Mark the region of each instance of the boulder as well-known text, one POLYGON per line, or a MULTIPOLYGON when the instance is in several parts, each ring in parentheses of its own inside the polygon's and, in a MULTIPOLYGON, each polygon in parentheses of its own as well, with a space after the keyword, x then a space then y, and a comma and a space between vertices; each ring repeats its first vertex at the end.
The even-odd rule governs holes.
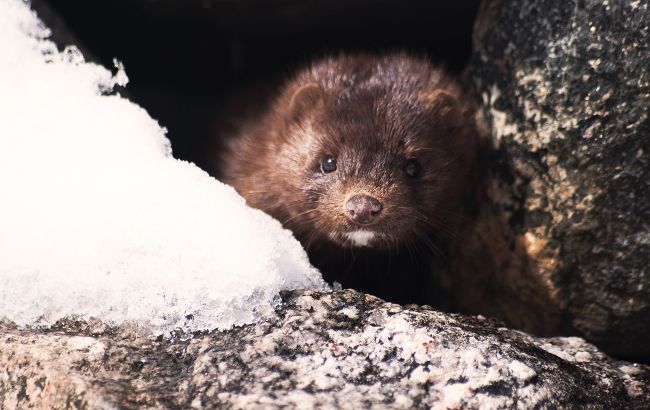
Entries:
POLYGON ((257 323, 209 333, 173 334, 169 338, 147 336, 131 325, 112 328, 97 321, 68 320, 46 330, 17 328, 9 323, 0 324, 0 408, 200 408, 207 407, 252 408, 301 407, 384 408, 484 408, 588 406, 592 408, 647 408, 650 404, 650 367, 614 361, 580 338, 541 339, 507 329, 487 319, 440 313, 425 307, 401 307, 348 289, 329 293, 307 291, 284 294, 282 304, 257 323))
POLYGON ((455 291, 464 310, 494 315, 513 325, 538 334, 578 334, 615 356, 650 361, 650 180, 650 7, 647 1, 622 0, 618 1, 582 0, 562 2, 550 0, 484 0, 475 27, 473 57, 468 70, 482 103, 482 114, 494 149, 488 165, 486 190, 489 201, 482 207, 477 227, 465 252, 466 265, 455 279, 455 291))

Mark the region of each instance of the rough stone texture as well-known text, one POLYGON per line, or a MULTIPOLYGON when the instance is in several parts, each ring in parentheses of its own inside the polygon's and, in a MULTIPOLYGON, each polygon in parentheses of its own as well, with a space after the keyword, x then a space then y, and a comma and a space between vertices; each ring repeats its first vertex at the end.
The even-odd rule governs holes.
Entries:
POLYGON ((542 334, 576 332, 612 354, 649 361, 650 357, 650 55, 650 14, 648 1, 616 0, 587 0, 565 1, 546 0, 494 1, 484 1, 475 29, 475 51, 469 72, 484 103, 484 116, 496 149, 488 191, 493 207, 482 211, 493 218, 478 230, 490 239, 488 254, 496 255, 489 271, 468 280, 489 282, 488 286, 500 293, 499 307, 494 307, 494 299, 473 294, 464 302, 468 310, 483 310, 505 318, 507 322, 542 334))
POLYGON ((329 293, 304 292, 285 295, 285 304, 256 324, 208 334, 176 335, 170 339, 148 337, 129 327, 111 329, 99 323, 67 321, 50 330, 24 330, 6 323, 0 326, 0 408, 175 408, 222 407, 245 408, 337 406, 343 408, 512 408, 587 406, 594 408, 647 408, 650 404, 650 367, 613 361, 579 338, 536 339, 484 319, 444 314, 425 308, 403 308, 350 290, 329 293))

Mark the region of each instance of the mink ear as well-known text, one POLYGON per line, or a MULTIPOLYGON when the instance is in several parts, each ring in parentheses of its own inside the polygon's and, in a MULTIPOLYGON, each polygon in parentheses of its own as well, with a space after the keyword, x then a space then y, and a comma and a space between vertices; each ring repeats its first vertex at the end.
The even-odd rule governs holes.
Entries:
POLYGON ((319 106, 324 100, 325 95, 321 86, 316 83, 308 83, 297 89, 292 96, 288 108, 288 117, 292 120, 296 120, 302 117, 307 112, 319 106))
POLYGON ((442 89, 436 89, 420 95, 420 100, 426 104, 430 112, 436 115, 447 118, 457 118, 459 113, 460 105, 457 97, 446 90, 442 89))

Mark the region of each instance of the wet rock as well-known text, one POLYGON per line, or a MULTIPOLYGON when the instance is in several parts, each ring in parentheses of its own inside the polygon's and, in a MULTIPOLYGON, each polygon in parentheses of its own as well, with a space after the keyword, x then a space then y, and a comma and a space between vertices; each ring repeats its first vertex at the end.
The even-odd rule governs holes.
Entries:
POLYGON ((485 0, 475 27, 475 51, 469 71, 484 105, 483 114, 495 148, 487 190, 492 206, 481 211, 485 219, 475 234, 484 237, 482 252, 493 260, 474 265, 457 279, 459 290, 467 278, 486 292, 469 292, 461 303, 469 311, 482 311, 504 318, 508 323, 540 334, 577 333, 614 355, 650 361, 650 155, 650 13, 648 1, 608 1, 586 0, 559 2, 550 0, 498 1, 485 0))
POLYGON ((6 323, 0 327, 0 407, 68 408, 145 407, 165 408, 319 406, 353 408, 478 408, 591 406, 595 408, 643 408, 650 405, 649 367, 612 360, 579 338, 538 339, 502 327, 486 319, 444 314, 425 308, 407 309, 349 290, 331 293, 310 292, 286 294, 283 305, 258 323, 217 332, 156 339, 139 333, 136 327, 109 328, 104 325, 73 320, 60 323, 52 330, 24 330, 6 323))

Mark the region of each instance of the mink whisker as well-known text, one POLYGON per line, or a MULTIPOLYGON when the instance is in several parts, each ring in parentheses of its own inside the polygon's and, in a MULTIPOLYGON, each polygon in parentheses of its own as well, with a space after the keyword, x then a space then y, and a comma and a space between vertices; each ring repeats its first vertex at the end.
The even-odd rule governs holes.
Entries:
POLYGON ((299 217, 313 212, 318 211, 317 207, 297 214, 287 219, 280 223, 284 226, 289 222, 299 217))

